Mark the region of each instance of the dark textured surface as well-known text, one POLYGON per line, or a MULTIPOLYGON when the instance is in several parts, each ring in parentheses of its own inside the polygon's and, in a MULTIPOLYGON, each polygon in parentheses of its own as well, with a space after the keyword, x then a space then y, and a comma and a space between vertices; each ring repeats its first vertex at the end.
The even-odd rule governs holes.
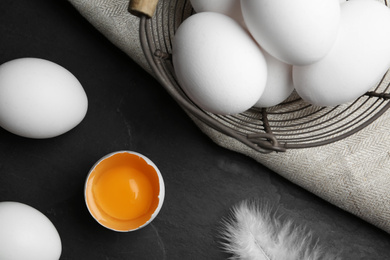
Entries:
POLYGON ((229 257, 219 249, 218 229, 221 219, 227 216, 231 206, 244 199, 258 198, 267 201, 287 217, 295 220, 297 224, 307 225, 330 251, 339 252, 343 259, 390 259, 390 235, 318 198, 284 179, 251 159, 217 146, 204 135, 200 131, 157 82, 107 40, 82 18, 72 6, 64 0, 57 1, 47 0, 0 0, 0 63, 21 57, 34 57, 48 59, 65 67, 77 77, 84 87, 89 99, 88 113, 80 125, 62 136, 45 140, 36 140, 19 137, 0 129, 0 201, 17 201, 33 206, 45 214, 55 225, 62 239, 63 250, 61 259, 222 259, 229 257), (159 215, 150 225, 136 232, 128 233, 117 233, 103 228, 92 219, 84 205, 83 190, 85 178, 91 166, 105 154, 124 149, 136 151, 149 157, 159 168, 164 178, 166 186, 165 202, 159 215))

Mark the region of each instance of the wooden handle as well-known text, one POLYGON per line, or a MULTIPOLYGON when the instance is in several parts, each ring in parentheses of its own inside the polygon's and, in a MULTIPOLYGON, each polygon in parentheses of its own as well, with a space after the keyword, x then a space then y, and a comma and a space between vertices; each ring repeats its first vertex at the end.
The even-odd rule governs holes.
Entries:
POLYGON ((128 11, 132 14, 140 17, 144 15, 150 18, 153 16, 157 6, 158 0, 130 0, 128 11))

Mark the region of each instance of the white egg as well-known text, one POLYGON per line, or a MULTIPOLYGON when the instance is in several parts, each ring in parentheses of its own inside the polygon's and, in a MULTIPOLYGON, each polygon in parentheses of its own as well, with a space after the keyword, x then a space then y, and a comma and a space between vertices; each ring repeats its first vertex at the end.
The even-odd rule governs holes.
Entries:
POLYGON ((239 24, 244 25, 244 20, 242 14, 240 0, 211 0, 213 1, 207 0, 190 0, 191 4, 195 12, 215 12, 227 15, 237 21, 239 24))
POLYGON ((306 66, 293 66, 293 80, 297 93, 305 100, 315 105, 322 106, 332 106, 352 101, 357 98, 376 85, 390 66, 390 9, 383 4, 377 1, 359 0, 348 1, 341 5, 341 22, 339 35, 333 48, 325 58, 314 64, 306 66))
POLYGON ((5 129, 15 134, 26 137, 33 138, 48 138, 60 135, 70 130, 80 123, 85 116, 87 111, 88 103, 86 94, 80 83, 73 74, 58 64, 43 59, 33 58, 20 58, 5 63, 0 66, 0 126, 5 129))
POLYGON ((192 101, 205 110, 217 114, 234 114, 242 112, 253 106, 263 93, 266 82, 267 70, 265 59, 260 48, 245 30, 233 19, 225 15, 212 12, 202 12, 191 16, 182 23, 178 29, 173 40, 172 56, 175 73, 179 84, 192 101))
POLYGON ((266 60, 268 73, 266 86, 264 91, 260 98, 254 106, 261 108, 274 106, 282 102, 290 96, 294 89, 292 77, 292 65, 287 64, 275 58, 266 52, 264 50, 263 53, 266 60))
POLYGON ((242 0, 241 5, 243 16, 248 29, 259 44, 270 54, 278 59, 290 64, 299 65, 306 65, 317 61, 324 57, 331 48, 337 36, 339 24, 340 10, 340 5, 338 0, 303 0, 285 1, 265 0, 261 1, 257 0, 242 0))
POLYGON ((55 227, 47 217, 39 211, 32 207, 22 203, 6 201, 8 202, 0 202, 0 259, 13 260, 22 260, 26 259, 31 260, 56 260, 60 258, 62 247, 60 237, 55 227))

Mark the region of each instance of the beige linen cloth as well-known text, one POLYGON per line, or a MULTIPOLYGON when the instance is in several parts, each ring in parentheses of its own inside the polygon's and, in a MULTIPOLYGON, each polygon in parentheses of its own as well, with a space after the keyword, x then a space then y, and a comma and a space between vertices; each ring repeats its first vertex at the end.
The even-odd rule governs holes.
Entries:
MULTIPOLYGON (((210 128, 195 118, 192 118, 200 129, 215 142, 223 147, 245 154, 289 180, 335 205, 357 216, 390 233, 390 110, 373 123, 357 133, 340 141, 320 147, 288 150, 284 153, 261 154, 233 139, 210 128)), ((106 37, 148 72, 153 75, 143 54, 139 40, 139 18, 132 15, 127 11, 129 0, 69 0, 80 13, 106 37)), ((387 84, 390 79, 386 78, 387 84)))

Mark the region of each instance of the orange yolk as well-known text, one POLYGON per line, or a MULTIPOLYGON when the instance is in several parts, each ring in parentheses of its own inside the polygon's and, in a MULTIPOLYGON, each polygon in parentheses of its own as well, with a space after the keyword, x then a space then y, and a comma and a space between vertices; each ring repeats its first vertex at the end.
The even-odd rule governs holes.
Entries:
POLYGON ((153 193, 152 187, 149 181, 144 174, 136 169, 133 169, 129 167, 117 167, 119 168, 114 168, 107 171, 97 180, 96 184, 93 188, 93 193, 95 197, 97 204, 100 205, 101 209, 111 216, 118 219, 125 220, 134 219, 146 213, 151 205, 153 193))
POLYGON ((137 155, 126 153, 119 153, 102 160, 91 172, 88 178, 85 192, 87 205, 94 218, 103 225, 112 229, 124 231, 134 229, 146 223, 151 217, 158 205, 159 201, 159 179, 156 170, 143 159, 137 155))

